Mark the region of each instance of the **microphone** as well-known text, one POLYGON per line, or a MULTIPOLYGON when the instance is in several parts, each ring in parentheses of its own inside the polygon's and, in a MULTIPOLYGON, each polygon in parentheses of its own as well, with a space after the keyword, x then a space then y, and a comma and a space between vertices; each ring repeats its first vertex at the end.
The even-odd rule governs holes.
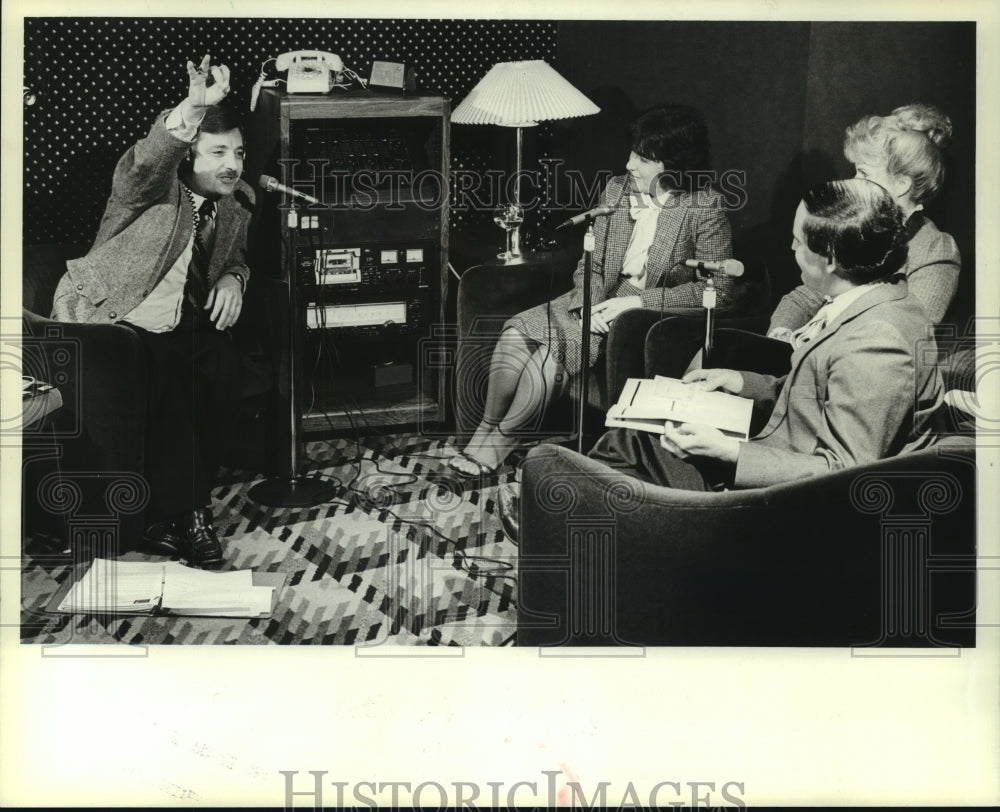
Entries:
POLYGON ((268 175, 261 175, 258 180, 259 186, 266 191, 271 192, 280 192, 288 195, 292 197, 304 200, 311 204, 320 205, 325 205, 322 201, 312 196, 296 190, 279 182, 276 178, 268 175))
POLYGON ((727 276, 734 277, 741 277, 745 269, 743 263, 735 259, 728 259, 718 262, 696 260, 692 259, 684 260, 685 265, 690 268, 718 273, 720 272, 727 276))
POLYGON ((601 205, 581 214, 575 216, 566 220, 557 226, 555 230, 558 230, 568 226, 573 226, 596 219, 598 217, 612 215, 617 207, 609 205, 601 205))

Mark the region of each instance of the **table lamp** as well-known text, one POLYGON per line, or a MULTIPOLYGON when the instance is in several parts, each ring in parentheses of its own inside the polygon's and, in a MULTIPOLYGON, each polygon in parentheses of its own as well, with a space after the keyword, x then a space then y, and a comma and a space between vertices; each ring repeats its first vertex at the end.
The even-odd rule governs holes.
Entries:
POLYGON ((601 112, 599 108, 543 60, 501 62, 493 66, 452 113, 451 122, 458 124, 489 124, 516 128, 516 170, 514 196, 494 219, 507 233, 507 252, 498 256, 508 261, 520 257, 520 227, 523 221, 520 192, 523 128, 535 126, 541 121, 587 116, 601 112))

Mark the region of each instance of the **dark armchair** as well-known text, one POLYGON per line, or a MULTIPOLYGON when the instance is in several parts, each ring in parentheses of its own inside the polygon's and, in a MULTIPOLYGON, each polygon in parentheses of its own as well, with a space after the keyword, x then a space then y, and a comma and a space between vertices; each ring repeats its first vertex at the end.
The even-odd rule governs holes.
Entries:
POLYGON ((143 442, 146 407, 146 370, 141 342, 129 328, 114 324, 79 324, 59 322, 48 318, 56 285, 66 269, 66 261, 86 253, 87 245, 45 245, 24 247, 22 301, 23 373, 58 386, 64 406, 52 416, 51 437, 56 442, 55 455, 37 454, 25 462, 23 486, 26 520, 39 529, 66 537, 69 515, 111 518, 119 522, 120 538, 132 538, 143 529, 143 442), (67 499, 57 493, 54 472, 76 495, 67 499))
MULTIPOLYGON (((846 470, 764 488, 721 492, 691 492, 648 485, 567 449, 543 444, 530 452, 522 466, 518 645, 852 646, 975 645, 976 461, 974 433, 956 412, 942 413, 940 444, 928 450, 846 470)), ((716 344, 748 359, 748 335, 719 330, 716 344)), ((682 323, 670 319, 659 327, 661 340, 691 340, 682 323), (666 337, 671 321, 679 332, 666 337)), ((774 352, 760 371, 782 371, 783 353, 774 352)))
MULTIPOLYGON (((143 345, 132 330, 119 324, 78 324, 49 319, 54 291, 69 259, 84 255, 88 245, 38 245, 23 248, 22 326, 24 374, 57 385, 63 401, 44 436, 50 440, 47 450, 34 451, 24 467, 23 493, 26 527, 68 539, 78 532, 87 535, 87 522, 102 517, 117 529, 110 534, 128 545, 138 538, 145 526, 144 441, 146 415, 147 377, 143 345)), ((276 284, 262 275, 248 286, 240 319, 233 331, 243 356, 239 442, 227 451, 226 464, 267 473, 281 471, 272 414, 276 399, 277 342, 271 339, 276 284)))

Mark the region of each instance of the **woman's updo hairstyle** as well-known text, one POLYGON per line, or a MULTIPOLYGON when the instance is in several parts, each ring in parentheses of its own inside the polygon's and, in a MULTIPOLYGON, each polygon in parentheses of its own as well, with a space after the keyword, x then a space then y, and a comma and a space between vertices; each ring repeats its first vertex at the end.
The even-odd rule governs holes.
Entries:
POLYGON ((844 156, 853 163, 869 163, 884 167, 890 175, 909 178, 912 183, 912 196, 915 203, 927 203, 938 193, 944 182, 945 172, 942 151, 949 144, 952 133, 951 119, 939 109, 929 104, 913 104, 896 108, 889 116, 866 116, 847 128, 844 143, 844 156))
POLYGON ((857 178, 823 183, 808 191, 802 200, 806 213, 802 227, 809 249, 835 263, 844 276, 856 284, 868 283, 896 272, 905 260, 904 220, 902 212, 888 191, 874 181, 857 178))

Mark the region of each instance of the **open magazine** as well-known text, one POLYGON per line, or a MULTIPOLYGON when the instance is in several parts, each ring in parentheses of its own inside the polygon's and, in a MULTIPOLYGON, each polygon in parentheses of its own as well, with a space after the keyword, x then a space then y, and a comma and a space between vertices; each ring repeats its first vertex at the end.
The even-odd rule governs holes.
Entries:
POLYGON ((606 427, 621 427, 658 433, 662 432, 665 421, 706 425, 719 429, 724 434, 744 440, 748 439, 753 406, 753 400, 719 391, 705 391, 674 378, 658 376, 652 379, 629 378, 617 402, 608 410, 605 423, 606 427))

